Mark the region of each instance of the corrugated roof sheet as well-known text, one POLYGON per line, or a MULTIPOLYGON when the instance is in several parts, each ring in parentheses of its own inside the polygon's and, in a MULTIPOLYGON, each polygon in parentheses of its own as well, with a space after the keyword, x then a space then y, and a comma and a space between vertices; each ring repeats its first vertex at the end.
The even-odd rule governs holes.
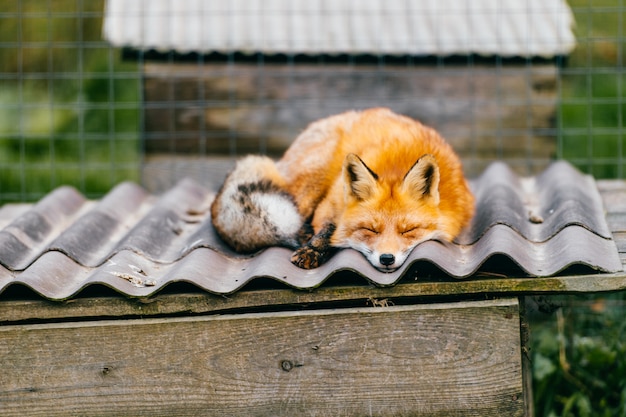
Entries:
POLYGON ((575 46, 573 15, 565 0, 476 0, 460 2, 455 0, 306 0, 230 0, 226 1, 180 0, 107 0, 103 35, 115 46, 127 46, 143 50, 190 52, 217 52, 323 54, 357 54, 424 55, 479 54, 483 55, 552 57, 569 53, 575 46))
POLYGON ((565 162, 558 162, 535 178, 519 178, 503 163, 495 163, 471 183, 477 198, 477 215, 471 227, 455 243, 425 242, 417 247, 402 268, 390 275, 377 271, 356 251, 343 249, 318 269, 306 271, 293 266, 289 260, 291 251, 283 248, 270 248, 252 256, 238 255, 221 243, 210 224, 209 209, 214 193, 190 180, 184 180, 163 195, 154 196, 132 183, 122 183, 99 201, 88 201, 73 188, 60 187, 32 206, 6 206, 0 209, 0 283, 0 293, 13 284, 26 285, 46 298, 58 300, 70 298, 86 287, 95 284, 103 284, 129 296, 148 296, 175 282, 188 282, 212 293, 225 294, 234 292, 256 278, 269 277, 294 288, 309 289, 317 287, 339 271, 353 271, 377 285, 393 285, 410 271, 419 279, 419 272, 410 268, 418 262, 430 262, 452 277, 465 278, 481 269, 496 273, 508 270, 516 265, 534 277, 553 275, 572 265, 585 265, 598 271, 613 272, 622 270, 622 264, 604 218, 603 206, 593 179, 580 173, 565 162), (484 263, 495 257, 499 261, 484 263))

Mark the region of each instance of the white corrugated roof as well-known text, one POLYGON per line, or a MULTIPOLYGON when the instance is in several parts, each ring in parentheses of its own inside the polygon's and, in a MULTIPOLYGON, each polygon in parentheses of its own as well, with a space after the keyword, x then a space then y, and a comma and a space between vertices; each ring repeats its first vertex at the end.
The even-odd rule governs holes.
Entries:
POLYGON ((103 35, 115 46, 126 46, 144 50, 191 52, 214 52, 332 54, 352 54, 431 55, 471 54, 513 56, 537 56, 548 57, 570 53, 575 44, 573 15, 565 0, 131 0, 107 0, 103 35))

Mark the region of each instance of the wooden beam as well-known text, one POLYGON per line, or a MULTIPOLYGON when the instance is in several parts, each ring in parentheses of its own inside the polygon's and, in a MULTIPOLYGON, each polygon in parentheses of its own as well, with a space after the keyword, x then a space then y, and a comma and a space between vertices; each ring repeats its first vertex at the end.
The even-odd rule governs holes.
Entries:
POLYGON ((540 278, 496 278, 440 282, 402 283, 392 287, 383 288, 368 286, 321 287, 310 292, 287 288, 249 291, 243 290, 229 296, 220 296, 207 293, 163 294, 145 299, 131 299, 119 297, 100 297, 76 298, 63 302, 59 302, 40 299, 32 300, 7 300, 0 302, 0 323, 15 323, 25 321, 44 321, 75 318, 82 319, 116 317, 149 317, 188 314, 217 314, 240 311, 265 311, 269 308, 287 310, 322 307, 330 305, 342 305, 361 306, 372 305, 372 300, 392 300, 411 299, 416 302, 445 297, 468 298, 485 295, 500 296, 514 296, 542 294, 547 295, 606 292, 626 290, 626 273, 613 274, 586 275, 540 278))
POLYGON ((518 299, 501 300, 423 305, 230 315, 222 316, 5 326, 0 327, 0 402, 3 416, 111 415, 302 416, 343 415, 410 416, 524 416, 518 299))

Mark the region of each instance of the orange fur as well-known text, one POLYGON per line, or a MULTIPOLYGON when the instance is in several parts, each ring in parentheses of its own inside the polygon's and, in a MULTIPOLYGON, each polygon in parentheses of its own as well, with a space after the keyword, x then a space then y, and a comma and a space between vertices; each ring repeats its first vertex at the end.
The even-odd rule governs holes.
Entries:
POLYGON ((408 117, 397 115, 386 109, 379 108, 358 112, 349 112, 314 123, 306 130, 316 132, 313 138, 308 137, 310 132, 305 131, 292 145, 278 165, 286 180, 286 187, 293 196, 304 217, 312 215, 312 224, 316 234, 328 222, 336 224, 336 230, 331 239, 331 246, 351 247, 361 243, 379 254, 398 254, 415 243, 432 237, 452 241, 469 222, 474 212, 474 199, 463 175, 461 163, 452 149, 437 132, 408 117), (439 169, 440 179, 438 189, 439 201, 436 205, 428 199, 419 198, 402 187, 405 176, 418 159, 427 154, 432 155, 439 169), (373 194, 368 199, 361 201, 346 197, 344 178, 341 173, 344 160, 349 153, 356 154, 378 177, 373 194))
POLYGON ((312 123, 294 142, 275 166, 281 175, 280 187, 293 197, 295 204, 303 219, 310 219, 313 229, 320 239, 313 239, 295 252, 292 261, 303 268, 315 267, 326 259, 319 254, 327 249, 325 243, 332 247, 351 247, 362 252, 375 267, 385 271, 395 270, 402 264, 414 246, 427 239, 453 240, 469 222, 474 212, 474 199, 463 175, 461 163, 452 149, 437 132, 410 118, 396 114, 387 109, 377 108, 359 112, 351 111, 312 123))

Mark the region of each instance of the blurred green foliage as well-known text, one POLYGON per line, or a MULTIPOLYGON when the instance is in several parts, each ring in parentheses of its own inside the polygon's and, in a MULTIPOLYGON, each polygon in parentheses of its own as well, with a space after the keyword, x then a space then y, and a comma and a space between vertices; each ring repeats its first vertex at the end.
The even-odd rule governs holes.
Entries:
MULTIPOLYGON (((122 61, 120 51, 111 48, 101 37, 104 0, 0 0, 0 202, 36 200, 58 185, 72 184, 89 196, 98 197, 122 180, 138 180, 141 156, 139 134, 141 99, 141 75, 136 62, 122 61)), ((582 170, 603 178, 625 177, 626 141, 621 132, 624 104, 622 99, 626 78, 622 71, 623 53, 623 11, 619 9, 621 0, 604 0, 592 3, 587 0, 571 0, 577 25, 578 46, 568 59, 561 76, 561 98, 558 111, 559 142, 558 157, 570 160, 582 170)))
POLYGON ((626 75, 623 70, 624 60, 626 13, 622 0, 605 0, 592 2, 588 0, 567 0, 572 8, 576 23, 575 32, 578 44, 562 70, 560 104, 558 113, 560 133, 559 142, 559 158, 570 160, 574 165, 598 178, 624 178, 626 174, 626 139, 621 131, 626 122, 624 118, 626 86, 626 75))
POLYGON ((139 175, 140 76, 136 62, 122 62, 120 51, 112 49, 101 37, 104 0, 0 0, 0 141, 0 202, 36 200, 61 184, 73 185, 89 197, 97 197, 105 193, 115 184, 124 180, 137 180, 139 175))
MULTIPOLYGON (((111 49, 101 37, 104 0, 0 0, 0 202, 36 200, 60 184, 72 184, 88 196, 99 197, 121 180, 138 180, 140 159, 139 138, 141 77, 137 63, 121 60, 120 50, 111 49)), ((576 416, 626 416, 626 303, 623 295, 597 297, 578 305, 567 303, 561 312, 531 322, 534 395, 537 416, 559 417, 576 416)), ((562 71, 559 110, 559 157, 571 160, 578 167, 599 177, 625 177, 626 141, 622 134, 626 76, 623 72, 624 28, 626 17, 621 0, 570 0, 577 24, 578 45, 562 71)))
MULTIPOLYGON (((626 417, 626 295, 622 294, 599 295, 583 298, 570 296, 559 297, 564 306, 560 312, 531 321, 533 375, 536 416, 557 417, 626 417)), ((577 46, 562 71, 559 116, 560 140, 558 157, 568 159, 581 169, 599 178, 624 178, 626 174, 626 140, 621 132, 624 122, 626 75, 623 70, 625 45, 626 10, 622 0, 568 0, 573 9, 576 25, 577 46)))
POLYGON ((556 417, 626 417, 626 319, 626 302, 623 294, 580 297, 561 297, 557 303, 562 303, 562 308, 549 317, 540 318, 531 324, 533 344, 531 350, 532 354, 535 406, 537 416, 556 417))

